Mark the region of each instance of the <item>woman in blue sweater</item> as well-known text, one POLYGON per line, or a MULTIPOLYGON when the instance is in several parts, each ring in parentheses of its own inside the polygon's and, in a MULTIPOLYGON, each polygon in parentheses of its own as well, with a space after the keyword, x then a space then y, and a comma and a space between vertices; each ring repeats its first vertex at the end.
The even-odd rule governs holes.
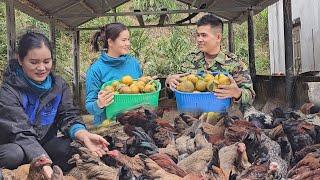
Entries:
POLYGON ((93 46, 93 50, 99 51, 99 41, 102 41, 103 48, 99 57, 91 66, 87 71, 86 80, 86 108, 90 114, 94 114, 94 119, 93 124, 98 125, 104 120, 108 118, 105 116, 104 109, 113 102, 114 94, 109 92, 104 91, 100 91, 101 86, 106 82, 113 80, 121 79, 124 75, 129 75, 135 79, 136 79, 142 76, 142 72, 141 67, 138 60, 132 56, 128 55, 130 48, 130 44, 129 33, 128 28, 124 25, 120 23, 112 23, 105 26, 98 32, 94 34, 91 44, 93 46))

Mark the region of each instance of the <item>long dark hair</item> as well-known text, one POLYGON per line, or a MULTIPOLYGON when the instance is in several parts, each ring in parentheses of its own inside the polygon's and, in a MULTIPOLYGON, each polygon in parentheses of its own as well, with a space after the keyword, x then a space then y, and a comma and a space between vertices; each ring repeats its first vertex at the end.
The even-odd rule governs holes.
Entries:
POLYGON ((108 49, 108 39, 115 40, 118 38, 120 33, 125 30, 129 30, 128 29, 124 24, 120 23, 110 23, 100 28, 100 31, 95 32, 91 38, 90 44, 91 46, 91 50, 96 52, 100 50, 99 43, 100 42, 104 43, 103 44, 103 49, 108 49))
POLYGON ((50 50, 51 56, 52 58, 52 48, 49 39, 43 34, 38 32, 30 31, 29 30, 21 36, 20 37, 18 43, 18 47, 17 49, 20 60, 23 60, 27 55, 29 51, 35 48, 40 48, 42 47, 42 43, 50 50))

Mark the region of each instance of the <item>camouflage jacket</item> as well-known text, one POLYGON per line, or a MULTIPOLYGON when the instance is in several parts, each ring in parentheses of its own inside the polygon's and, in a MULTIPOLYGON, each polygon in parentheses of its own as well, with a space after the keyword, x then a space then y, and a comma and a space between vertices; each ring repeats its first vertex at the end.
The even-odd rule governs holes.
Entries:
POLYGON ((228 73, 232 76, 238 85, 242 90, 241 98, 237 101, 233 102, 240 105, 241 109, 248 105, 252 105, 253 101, 255 97, 255 93, 253 89, 253 84, 247 67, 245 63, 239 59, 236 55, 228 52, 224 52, 220 51, 218 55, 208 64, 206 63, 205 58, 203 52, 193 53, 188 56, 186 62, 182 66, 182 72, 191 72, 196 73, 206 71, 228 73))

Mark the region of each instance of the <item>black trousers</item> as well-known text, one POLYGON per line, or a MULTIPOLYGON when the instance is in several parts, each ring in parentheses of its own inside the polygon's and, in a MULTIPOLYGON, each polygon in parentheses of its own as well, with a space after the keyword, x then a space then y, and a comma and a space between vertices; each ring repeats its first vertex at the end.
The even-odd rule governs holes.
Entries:
MULTIPOLYGON (((72 165, 71 165, 66 162, 77 152, 71 147, 70 148, 71 139, 66 137, 55 137, 50 140, 42 145, 44 149, 48 154, 53 162, 54 165, 58 165, 64 172, 68 171, 74 167, 73 163, 72 165)), ((25 155, 23 150, 18 144, 12 143, 8 143, 10 144, 6 144, 0 145, 0 168, 16 169, 19 166, 23 164, 28 163, 30 163, 25 161, 25 155)))

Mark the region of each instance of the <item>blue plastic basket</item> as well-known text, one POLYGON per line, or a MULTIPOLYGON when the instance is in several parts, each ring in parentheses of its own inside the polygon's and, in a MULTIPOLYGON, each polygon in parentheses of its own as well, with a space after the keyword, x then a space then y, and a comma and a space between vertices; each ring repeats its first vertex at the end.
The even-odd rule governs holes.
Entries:
POLYGON ((174 90, 176 98, 177 106, 178 110, 181 112, 191 112, 195 113, 208 112, 226 112, 230 106, 231 104, 231 98, 223 99, 219 99, 211 92, 207 92, 191 93, 183 92, 176 90, 174 90))

